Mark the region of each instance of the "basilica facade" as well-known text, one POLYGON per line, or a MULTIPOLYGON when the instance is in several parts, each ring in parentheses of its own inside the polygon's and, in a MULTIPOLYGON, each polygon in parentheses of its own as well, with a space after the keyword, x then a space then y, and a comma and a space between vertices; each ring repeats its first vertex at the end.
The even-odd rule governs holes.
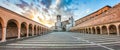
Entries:
POLYGON ((74 19, 75 18, 71 17, 67 20, 63 21, 61 21, 61 15, 57 15, 57 22, 55 24, 55 30, 60 31, 69 31, 71 27, 73 27, 75 24, 74 25, 75 21, 74 23, 74 19))

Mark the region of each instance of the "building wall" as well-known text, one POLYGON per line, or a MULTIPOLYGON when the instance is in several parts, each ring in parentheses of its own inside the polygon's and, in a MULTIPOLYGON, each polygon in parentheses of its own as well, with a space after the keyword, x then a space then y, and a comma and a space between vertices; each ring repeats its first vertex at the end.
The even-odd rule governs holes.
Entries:
POLYGON ((75 25, 78 25, 86 21, 96 17, 97 16, 98 16, 103 13, 110 9, 112 7, 108 6, 106 6, 102 8, 97 11, 86 16, 75 21, 75 25))
POLYGON ((86 33, 99 34, 109 34, 107 35, 112 34, 114 34, 119 36, 120 34, 120 4, 118 4, 114 6, 108 9, 107 10, 104 6, 102 9, 99 9, 99 10, 94 13, 91 13, 91 14, 80 19, 75 22, 76 24, 77 25, 73 27, 72 26, 71 31, 78 32, 86 33), (104 7, 106 11, 104 11, 101 13, 94 16, 94 14, 97 12, 97 13, 101 10, 104 10, 104 7), (92 14, 93 16, 91 16, 92 14))
MULTIPOLYGON (((106 12, 100 13, 99 15, 96 16, 92 16, 92 15, 94 15, 94 14, 84 17, 76 21, 75 23, 76 23, 76 26, 79 26, 79 27, 95 26, 95 25, 106 24, 106 23, 119 22, 120 21, 120 15, 119 15, 120 14, 120 4, 119 4, 109 9, 105 7, 105 8, 103 9, 104 10, 104 9, 108 11, 105 11, 106 12), (80 22, 81 20, 84 20, 84 22, 80 22), (92 16, 92 18, 89 18, 90 16, 92 16), (88 19, 88 20, 85 20, 85 19, 88 19), (108 10, 107 9, 108 9, 108 10)), ((100 10, 101 10, 101 9, 100 10)), ((97 12, 98 12, 98 11, 97 12)))
POLYGON ((80 27, 92 26, 102 24, 110 23, 115 22, 119 22, 120 20, 120 14, 119 16, 120 11, 120 7, 116 7, 112 8, 109 10, 93 18, 88 20, 89 21, 82 22, 84 23, 79 24, 80 27))
POLYGON ((30 36, 28 35, 30 31, 29 30, 30 25, 29 27, 30 24, 32 28, 32 34, 36 34, 35 35, 42 33, 40 32, 44 32, 48 30, 48 27, 41 24, 30 19, 16 13, 3 7, 0 7, 0 25, 1 23, 0 28, 0 39, 3 39, 3 41, 7 38, 16 37, 20 38, 21 37, 21 33, 26 30, 20 31, 22 30, 21 29, 23 26, 20 25, 24 23, 26 29, 27 34, 26 32, 27 35, 25 36, 30 36), (33 29, 35 26, 36 29, 35 30, 33 29))

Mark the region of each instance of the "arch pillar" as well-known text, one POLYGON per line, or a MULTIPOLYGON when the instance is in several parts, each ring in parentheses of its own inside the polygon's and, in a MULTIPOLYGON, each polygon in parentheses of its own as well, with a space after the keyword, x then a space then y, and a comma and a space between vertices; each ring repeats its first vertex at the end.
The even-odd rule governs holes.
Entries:
POLYGON ((81 30, 80 29, 76 29, 79 30, 80 34, 81 32, 81 30))
POLYGON ((85 29, 85 33, 87 33, 86 28, 85 29))
POLYGON ((110 25, 106 25, 107 29, 107 34, 110 35, 109 26, 110 25))
POLYGON ((100 27, 100 34, 104 34, 102 32, 102 26, 98 26, 100 27))
POLYGON ((92 35, 93 33, 92 26, 91 28, 90 26, 91 32, 92 35))
POLYGON ((119 29, 119 25, 118 24, 114 25, 116 26, 117 34, 117 36, 120 36, 119 29))
POLYGON ((46 34, 47 32, 47 27, 46 29, 46 34))
POLYGON ((95 34, 97 34, 97 28, 95 26, 95 34))
POLYGON ((26 26, 27 30, 27 34, 26 37, 29 37, 29 25, 26 26))
POLYGON ((81 30, 82 32, 80 33, 83 33, 84 32, 82 28, 81 30))
POLYGON ((34 36, 34 24, 32 27, 32 36, 34 36))
POLYGON ((43 27, 43 33, 44 35, 45 30, 43 27))
POLYGON ((89 34, 89 29, 87 27, 87 34, 89 34))
POLYGON ((39 26, 39 34, 39 36, 41 31, 40 30, 41 30, 39 26))
POLYGON ((40 30, 41 32, 40 33, 42 34, 42 26, 40 30))
POLYGON ((20 32, 21 34, 21 27, 22 26, 18 25, 18 39, 22 38, 19 36, 21 36, 20 32))
POLYGON ((6 40, 6 26, 4 27, 2 27, 2 40, 0 41, 5 42, 6 40))
POLYGON ((36 36, 38 31, 37 30, 38 30, 36 25, 36 32, 35 34, 36 36))
POLYGON ((83 30, 83 33, 85 33, 85 27, 83 30))
POLYGON ((88 32, 89 35, 89 28, 87 28, 88 32))
POLYGON ((45 34, 46 32, 46 27, 45 29, 45 34))
POLYGON ((43 35, 43 28, 41 26, 41 32, 43 35))
POLYGON ((82 29, 82 33, 84 33, 84 29, 82 29))

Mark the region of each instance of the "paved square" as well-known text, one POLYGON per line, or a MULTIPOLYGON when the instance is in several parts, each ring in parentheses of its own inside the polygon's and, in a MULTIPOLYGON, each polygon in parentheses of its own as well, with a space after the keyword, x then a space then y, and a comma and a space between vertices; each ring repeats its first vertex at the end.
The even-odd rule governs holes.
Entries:
POLYGON ((60 50, 64 50, 62 49, 69 50, 119 50, 120 48, 120 37, 112 35, 108 36, 109 35, 105 35, 89 34, 80 33, 68 32, 53 32, 45 35, 41 36, 39 36, 34 38, 26 39, 28 40, 17 41, 14 43, 7 44, 2 46, 0 46, 1 49, 7 49, 9 48, 22 49, 24 48, 25 50, 25 48, 29 50, 30 48, 33 49, 39 49, 37 50, 41 49, 48 50, 48 49, 53 50, 51 49, 60 50))

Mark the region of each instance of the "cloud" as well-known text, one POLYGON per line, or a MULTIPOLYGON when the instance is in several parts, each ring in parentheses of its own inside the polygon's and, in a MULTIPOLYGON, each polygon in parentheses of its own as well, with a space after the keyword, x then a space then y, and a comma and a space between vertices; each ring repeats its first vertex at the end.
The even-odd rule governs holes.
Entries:
MULTIPOLYGON (((78 10, 78 7, 73 6, 79 3, 74 3, 77 1, 71 0, 15 0, 15 2, 11 0, 5 0, 8 2, 11 4, 12 4, 22 10, 24 11, 19 13, 21 13, 21 14, 25 16, 34 20, 38 20, 36 21, 46 25, 52 25, 50 26, 54 25, 54 24, 56 20, 56 15, 60 14, 60 15, 64 16, 62 18, 62 20, 65 20, 70 17, 74 15, 75 14, 71 11, 78 10), (53 7, 53 8, 50 7, 54 6, 53 7)), ((17 11, 16 9, 15 11, 17 11)))
POLYGON ((46 6, 46 8, 49 8, 52 2, 52 0, 42 0, 41 3, 42 4, 46 6))

